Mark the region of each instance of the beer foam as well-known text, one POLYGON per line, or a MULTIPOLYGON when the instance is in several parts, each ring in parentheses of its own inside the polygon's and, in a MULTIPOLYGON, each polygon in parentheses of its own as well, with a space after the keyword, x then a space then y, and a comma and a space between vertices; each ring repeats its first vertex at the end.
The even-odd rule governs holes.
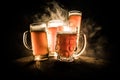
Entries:
POLYGON ((35 23, 31 24, 30 25, 30 31, 44 31, 46 26, 46 24, 44 23, 40 24, 35 23))
POLYGON ((74 15, 80 15, 81 17, 82 13, 83 12, 76 10, 71 10, 73 11, 69 11, 69 16, 74 15))
POLYGON ((56 34, 78 34, 74 31, 61 31, 63 32, 59 32, 56 34))
POLYGON ((59 20, 52 20, 48 22, 48 27, 56 27, 60 26, 64 24, 63 21, 59 20))

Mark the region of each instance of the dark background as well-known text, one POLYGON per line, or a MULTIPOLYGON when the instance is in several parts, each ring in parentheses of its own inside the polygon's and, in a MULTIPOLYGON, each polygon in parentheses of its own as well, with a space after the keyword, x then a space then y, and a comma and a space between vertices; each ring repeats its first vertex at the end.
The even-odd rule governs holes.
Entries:
MULTIPOLYGON (((45 6, 47 2, 51 1, 53 0, 41 0, 37 1, 33 0, 35 1, 25 1, 27 2, 22 1, 18 1, 10 2, 11 1, 5 2, 5 3, 2 10, 4 10, 0 13, 4 13, 1 15, 3 22, 3 28, 1 25, 1 30, 3 35, 0 37, 2 38, 4 43, 0 42, 3 46, 2 52, 0 52, 4 55, 1 55, 2 58, 3 68, 7 69, 5 71, 6 73, 8 68, 9 70, 9 66, 14 64, 11 64, 11 61, 21 57, 26 56, 24 53, 25 49, 23 46, 22 39, 21 40, 23 32, 29 29, 29 25, 31 22, 31 16, 34 14, 39 12, 42 13, 43 7, 41 6, 45 6), (8 64, 7 66, 5 65, 8 64), (8 6, 5 6, 6 5, 8 6)), ((102 26, 102 35, 106 36, 107 39, 109 44, 108 43, 109 47, 110 61, 111 65, 108 67, 111 67, 111 69, 115 69, 113 71, 113 74, 116 74, 119 69, 118 68, 119 58, 118 60, 119 55, 118 48, 118 41, 119 36, 117 36, 119 31, 118 32, 118 27, 120 26, 116 26, 117 22, 116 18, 117 16, 117 6, 115 3, 117 2, 110 1, 106 2, 101 0, 55 0, 59 3, 63 5, 64 5, 65 8, 69 10, 76 9, 80 10, 84 13, 83 18, 90 18, 94 20, 98 25, 102 26)))

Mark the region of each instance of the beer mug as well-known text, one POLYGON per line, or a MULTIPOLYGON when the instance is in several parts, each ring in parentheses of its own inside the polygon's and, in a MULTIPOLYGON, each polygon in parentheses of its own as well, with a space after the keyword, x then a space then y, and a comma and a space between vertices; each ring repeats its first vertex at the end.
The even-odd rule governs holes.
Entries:
POLYGON ((63 29, 62 30, 57 32, 57 36, 55 37, 57 37, 56 44, 56 51, 58 55, 58 60, 67 62, 71 62, 75 60, 73 59, 77 59, 84 51, 86 47, 86 35, 81 31, 80 30, 81 17, 81 13, 77 11, 70 11, 69 13, 68 22, 69 20, 69 25, 67 25, 63 26, 63 29))
POLYGON ((49 57, 57 57, 57 54, 55 50, 56 43, 56 39, 57 31, 63 30, 62 29, 63 21, 62 20, 58 20, 54 19, 56 20, 50 20, 47 25, 47 29, 48 43, 49 53, 49 57))
POLYGON ((23 43, 26 48, 33 51, 34 60, 37 61, 41 61, 49 59, 48 58, 48 52, 49 54, 48 45, 47 37, 46 28, 46 23, 42 23, 44 22, 40 23, 34 23, 30 24, 30 30, 29 31, 25 31, 23 34, 23 43), (31 43, 32 44, 28 44, 28 37, 26 36, 30 36, 31 41, 30 39, 31 42, 31 43), (29 46, 31 45, 32 47, 29 46))

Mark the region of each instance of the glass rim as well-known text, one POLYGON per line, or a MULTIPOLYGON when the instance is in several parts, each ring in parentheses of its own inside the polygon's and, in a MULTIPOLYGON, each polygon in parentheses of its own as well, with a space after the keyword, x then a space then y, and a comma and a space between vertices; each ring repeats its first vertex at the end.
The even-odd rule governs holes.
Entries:
POLYGON ((44 22, 33 22, 35 23, 31 23, 30 26, 35 26, 39 25, 40 26, 44 26, 42 25, 46 26, 46 23, 44 22))
POLYGON ((48 23, 56 21, 54 22, 58 21, 56 22, 62 22, 63 24, 63 20, 58 19, 55 19, 48 21, 48 23))
POLYGON ((56 27, 63 25, 65 23, 61 20, 57 19, 53 20, 50 20, 47 25, 48 27, 52 27, 50 26, 54 27, 53 26, 56 27))
POLYGON ((82 12, 78 10, 72 10, 68 12, 70 17, 70 15, 73 15, 75 14, 76 15, 82 15, 82 12))

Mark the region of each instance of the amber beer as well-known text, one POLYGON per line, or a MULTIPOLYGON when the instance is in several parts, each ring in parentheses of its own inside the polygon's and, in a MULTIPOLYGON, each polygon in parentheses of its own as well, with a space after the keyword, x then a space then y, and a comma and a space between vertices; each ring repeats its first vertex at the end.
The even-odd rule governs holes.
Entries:
MULTIPOLYGON (((43 60, 47 60, 48 59, 47 54, 48 56, 48 44, 47 37, 46 28, 46 24, 44 23, 33 23, 31 24, 30 25, 30 32, 31 42, 32 48, 31 49, 33 52, 34 59, 35 61, 39 60, 39 61, 43 60)), ((28 30, 26 33, 25 31, 23 38, 23 42, 25 46, 25 47, 29 49, 28 47, 29 47, 27 43, 29 43, 26 41, 28 41, 26 37, 28 34, 28 30)))
POLYGON ((32 47, 33 53, 35 56, 40 55, 44 55, 48 54, 47 43, 47 37, 46 33, 44 29, 36 30, 32 29, 34 30, 31 30, 31 35, 32 47))
POLYGON ((49 39, 48 37, 49 43, 47 43, 51 45, 49 45, 50 51, 51 52, 55 52, 56 39, 57 29, 57 27, 52 26, 54 27, 49 27, 48 29, 48 33, 49 39))
MULTIPOLYGON (((70 26, 72 30, 76 30, 77 32, 77 36, 81 36, 80 35, 81 29, 80 30, 81 26, 81 22, 82 16, 82 12, 78 10, 73 10, 69 11, 69 12, 68 16, 69 15, 68 19, 69 23, 69 27, 70 26)), ((78 41, 79 39, 79 37, 78 37, 77 42, 80 42, 78 41)), ((79 46, 78 44, 77 47, 79 46)))
POLYGON ((73 57, 72 56, 74 53, 76 49, 77 41, 76 42, 77 38, 77 33, 75 32, 60 32, 57 34, 57 38, 56 49, 57 54, 58 52, 59 57, 62 57, 60 59, 64 58, 62 59, 67 58, 73 57))
POLYGON ((73 11, 69 11, 69 26, 73 28, 71 29, 75 29, 77 27, 79 29, 78 32, 80 29, 82 16, 82 12, 77 10, 71 10, 73 11))
POLYGON ((80 26, 81 22, 81 15, 79 14, 72 14, 70 15, 69 16, 69 21, 70 25, 68 25, 74 28, 80 26))
POLYGON ((48 42, 49 52, 49 56, 57 56, 57 54, 55 50, 56 42, 57 31, 60 31, 62 29, 63 21, 59 20, 51 20, 48 22, 47 31, 48 35, 47 33, 48 38, 48 42))
POLYGON ((82 13, 80 11, 76 10, 71 10, 73 11, 69 11, 68 16, 68 20, 69 24, 64 26, 63 29, 63 30, 57 32, 57 36, 56 47, 56 51, 58 54, 58 60, 67 62, 71 62, 74 61, 74 60, 79 58, 79 57, 84 51, 86 47, 86 35, 82 32, 80 30, 81 23, 82 13))

